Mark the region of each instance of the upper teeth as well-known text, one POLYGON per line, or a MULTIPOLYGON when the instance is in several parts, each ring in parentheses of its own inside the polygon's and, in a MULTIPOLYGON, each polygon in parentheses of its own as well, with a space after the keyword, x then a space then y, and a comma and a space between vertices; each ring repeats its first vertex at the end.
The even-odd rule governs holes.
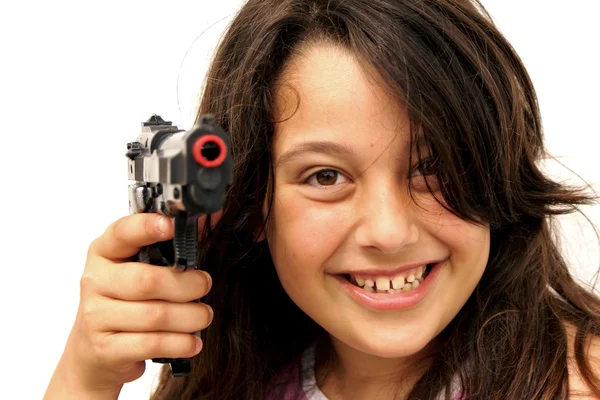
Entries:
POLYGON ((426 265, 424 265, 401 273, 390 278, 389 276, 371 276, 351 275, 351 276, 359 286, 363 287, 374 288, 376 284, 377 291, 386 291, 392 289, 402 289, 407 283, 410 284, 421 279, 423 275, 426 265))

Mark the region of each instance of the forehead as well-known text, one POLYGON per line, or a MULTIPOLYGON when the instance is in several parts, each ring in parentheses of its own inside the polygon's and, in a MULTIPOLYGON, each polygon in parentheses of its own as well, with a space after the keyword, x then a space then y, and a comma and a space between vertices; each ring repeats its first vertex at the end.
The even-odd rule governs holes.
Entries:
POLYGON ((275 93, 275 101, 276 121, 273 148, 276 154, 299 142, 313 140, 328 140, 346 142, 350 145, 358 143, 372 147, 388 146, 392 140, 403 147, 407 145, 409 138, 409 120, 405 107, 379 84, 374 73, 366 68, 348 51, 338 47, 324 44, 312 46, 290 60, 283 72, 275 93))

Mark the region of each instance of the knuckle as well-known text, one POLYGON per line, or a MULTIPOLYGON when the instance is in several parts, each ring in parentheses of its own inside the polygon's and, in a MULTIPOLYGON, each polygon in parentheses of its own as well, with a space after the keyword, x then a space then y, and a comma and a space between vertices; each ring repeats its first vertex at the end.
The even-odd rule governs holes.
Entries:
POLYGON ((111 348, 109 342, 109 336, 100 334, 91 335, 88 339, 88 349, 91 356, 101 364, 107 364, 111 356, 111 348))
POLYGON ((148 307, 146 315, 148 322, 154 327, 163 327, 167 325, 169 318, 169 308, 167 303, 156 303, 148 307))
POLYGON ((127 224, 128 220, 127 217, 122 217, 111 224, 107 230, 107 233, 113 237, 117 241, 125 239, 127 235, 127 224))
POLYGON ((158 274, 151 268, 145 267, 147 266, 142 266, 137 273, 135 279, 135 284, 139 292, 146 297, 151 296, 157 292, 160 285, 160 280, 158 274))
POLYGON ((153 237, 159 236, 160 234, 157 227, 159 215, 150 214, 146 215, 145 214, 144 222, 144 226, 145 232, 148 236, 153 237))
POLYGON ((95 292, 97 288, 97 284, 95 276, 91 274, 86 272, 81 276, 79 284, 80 286, 80 293, 86 295, 95 292))
POLYGON ((98 308, 93 302, 87 302, 82 303, 80 310, 80 324, 83 331, 87 336, 93 336, 93 333, 96 329, 98 322, 101 318, 98 308))
POLYGON ((149 354, 155 354, 157 355, 164 354, 165 340, 165 334, 154 334, 152 335, 146 335, 141 339, 143 343, 142 345, 146 350, 149 354))
POLYGON ((98 252, 99 244, 100 246, 101 237, 97 237, 92 241, 88 247, 87 254, 86 256, 88 260, 95 256, 98 252))

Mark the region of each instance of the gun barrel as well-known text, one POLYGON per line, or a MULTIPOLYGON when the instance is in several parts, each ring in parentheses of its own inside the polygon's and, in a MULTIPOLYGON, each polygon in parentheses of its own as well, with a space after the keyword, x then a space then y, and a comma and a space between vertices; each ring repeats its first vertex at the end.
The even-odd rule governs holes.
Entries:
POLYGON ((128 143, 128 179, 137 182, 130 186, 130 211, 151 210, 171 215, 181 211, 199 214, 213 213, 220 209, 225 196, 226 186, 231 183, 232 165, 229 136, 217 125, 212 117, 206 116, 190 130, 183 131, 156 116, 159 120, 152 124, 143 123, 142 132, 135 142, 128 143), (156 204, 148 204, 152 199, 156 204), (149 189, 140 189, 140 185, 149 189))

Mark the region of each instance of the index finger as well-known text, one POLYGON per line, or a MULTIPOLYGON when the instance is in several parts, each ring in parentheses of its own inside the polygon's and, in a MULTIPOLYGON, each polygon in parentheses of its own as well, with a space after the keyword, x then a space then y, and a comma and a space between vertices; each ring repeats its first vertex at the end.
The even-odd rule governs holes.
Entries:
MULTIPOLYGON (((90 250, 97 255, 104 258, 115 260, 123 260, 128 259, 138 253, 141 247, 150 245, 161 241, 165 241, 173 238, 174 234, 173 222, 172 218, 158 213, 139 213, 123 217, 109 225, 105 232, 92 243, 90 250)), ((222 210, 220 210, 211 215, 211 225, 214 226, 221 216, 222 210)), ((201 232, 206 219, 206 215, 201 215, 198 219, 198 228, 201 232)))
POLYGON ((146 246, 173 238, 173 223, 171 218, 161 214, 155 213, 139 213, 126 216, 119 219, 110 224, 102 235, 95 240, 90 247, 90 250, 98 256, 109 259, 126 259, 131 257, 138 253, 141 247, 146 246))

